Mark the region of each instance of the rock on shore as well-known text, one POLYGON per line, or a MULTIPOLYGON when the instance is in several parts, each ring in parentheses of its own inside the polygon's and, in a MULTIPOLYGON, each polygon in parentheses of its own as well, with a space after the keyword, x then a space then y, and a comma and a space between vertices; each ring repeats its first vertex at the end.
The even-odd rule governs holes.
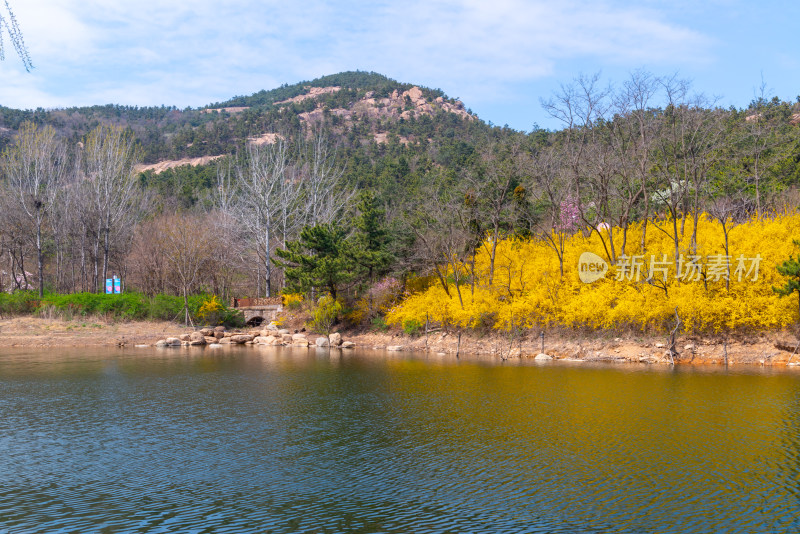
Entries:
MULTIPOLYGON (((322 336, 309 340, 308 336, 302 332, 291 333, 286 329, 278 329, 274 323, 270 323, 264 329, 248 332, 231 332, 220 326, 213 328, 203 328, 198 330, 159 340, 155 345, 159 347, 198 346, 207 346, 215 348, 224 345, 252 345, 306 347, 318 347, 323 348, 330 347, 348 349, 355 347, 355 343, 350 341, 343 341, 341 333, 333 333, 326 337, 322 336)), ((396 350, 402 350, 401 346, 396 350)))

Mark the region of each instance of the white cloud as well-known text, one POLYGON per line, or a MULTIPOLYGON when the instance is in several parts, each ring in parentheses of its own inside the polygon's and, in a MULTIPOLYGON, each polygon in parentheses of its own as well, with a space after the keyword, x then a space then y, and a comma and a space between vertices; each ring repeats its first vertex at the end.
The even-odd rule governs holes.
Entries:
MULTIPOLYGON (((712 41, 695 31, 669 22, 659 9, 589 1, 550 2, 539 0, 438 0, 334 2, 315 0, 292 4, 276 1, 232 0, 224 3, 209 0, 177 1, 140 0, 135 6, 114 0, 43 0, 14 6, 36 67, 33 75, 0 86, 0 104, 24 107, 102 103, 198 105, 333 72, 358 68, 379 71, 403 80, 454 88, 462 95, 476 95, 502 89, 506 84, 549 77, 561 62, 579 59, 634 67, 643 63, 695 64, 709 59, 712 41)), ((2 70, 17 58, 8 56, 2 70)))

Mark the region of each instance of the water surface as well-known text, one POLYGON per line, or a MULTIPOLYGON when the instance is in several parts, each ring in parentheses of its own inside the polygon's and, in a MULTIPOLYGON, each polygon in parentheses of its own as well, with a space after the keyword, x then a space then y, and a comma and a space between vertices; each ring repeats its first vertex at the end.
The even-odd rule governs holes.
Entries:
POLYGON ((800 374, 739 368, 734 370, 576 364, 515 365, 364 353, 330 357, 325 351, 261 348, 202 349, 0 352, 0 533, 47 532, 632 532, 783 532, 800 530, 800 374))

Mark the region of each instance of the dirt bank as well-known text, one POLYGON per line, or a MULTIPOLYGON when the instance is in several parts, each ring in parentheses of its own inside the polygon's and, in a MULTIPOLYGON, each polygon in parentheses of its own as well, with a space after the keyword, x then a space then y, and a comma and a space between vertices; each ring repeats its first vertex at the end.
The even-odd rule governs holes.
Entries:
POLYGON ((0 320, 0 347, 66 347, 131 345, 136 344, 151 344, 168 333, 185 330, 181 326, 168 322, 124 322, 108 323, 94 318, 83 321, 65 321, 57 319, 45 319, 33 317, 17 317, 0 320))
MULTIPOLYGON (((513 340, 507 336, 495 334, 480 336, 464 333, 459 341, 457 333, 436 332, 426 336, 412 337, 400 334, 381 334, 371 333, 342 336, 361 347, 374 348, 399 347, 403 350, 453 354, 458 350, 463 354, 483 355, 499 359, 533 358, 542 353, 557 359, 570 359, 592 361, 611 361, 649 363, 670 363, 666 336, 605 337, 601 334, 572 334, 568 336, 546 333, 542 350, 542 338, 537 335, 518 338, 513 340)), ((771 333, 751 337, 725 341, 721 339, 694 337, 679 337, 675 345, 679 355, 674 362, 684 364, 726 364, 726 358, 730 364, 785 365, 790 362, 800 364, 800 351, 792 357, 798 341, 789 333, 771 333)))
MULTIPOLYGON (((532 359, 542 352, 556 359, 653 363, 669 363, 665 336, 645 336, 610 337, 602 334, 545 334, 543 351, 542 340, 537 334, 512 339, 508 336, 496 333, 482 336, 471 333, 463 333, 459 342, 458 333, 434 332, 426 336, 410 336, 394 333, 358 333, 345 331, 341 333, 344 340, 355 342, 359 348, 430 352, 454 355, 458 351, 464 355, 475 355, 501 359, 532 359)), ((193 331, 191 329, 171 322, 104 322, 97 319, 82 321, 68 321, 30 317, 17 317, 0 320, 0 347, 58 347, 154 345, 159 339, 193 331)), ((729 364, 783 365, 789 362, 800 364, 800 354, 791 356, 797 345, 796 337, 786 332, 757 335, 725 342, 720 338, 680 337, 676 345, 679 354, 675 363, 708 364, 724 364, 726 351, 729 364)), ((301 321, 294 325, 286 325, 294 331, 301 329, 301 321)), ((317 334, 306 332, 312 344, 317 334)))

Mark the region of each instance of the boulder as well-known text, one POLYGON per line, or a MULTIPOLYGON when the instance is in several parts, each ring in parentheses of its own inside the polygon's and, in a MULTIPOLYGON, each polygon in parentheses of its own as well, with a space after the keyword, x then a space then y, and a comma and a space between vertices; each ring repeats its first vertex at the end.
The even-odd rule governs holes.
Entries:
POLYGON ((208 345, 208 348, 211 349, 221 348, 223 346, 219 343, 212 343, 208 345))
POLYGON ((268 340, 268 337, 273 337, 271 336, 257 336, 253 339, 252 343, 254 344, 265 345, 271 344, 270 340, 268 340))
POLYGON ((305 339, 298 339, 293 341, 292 344, 294 346, 302 347, 306 347, 310 346, 308 340, 304 338, 305 339))
POLYGON ((213 336, 206 336, 204 338, 207 344, 213 344, 217 343, 217 338, 213 336))
POLYGON ((269 335, 262 338, 264 339, 263 343, 267 345, 275 345, 278 340, 279 339, 272 335, 269 335))
POLYGON ((545 353, 538 353, 534 358, 534 360, 544 361, 549 360, 553 360, 552 356, 545 353))
POLYGON ((215 332, 224 332, 226 331, 226 327, 224 326, 216 326, 214 329, 215 332))
POLYGON ((227 344, 232 344, 231 337, 225 337, 218 340, 219 345, 220 344, 229 345, 227 344))
POLYGON ((290 333, 288 329, 281 329, 277 332, 281 335, 289 334, 290 333))
POLYGON ((329 342, 328 338, 324 337, 318 337, 315 342, 317 347, 325 347, 329 346, 329 342))
POLYGON ((167 345, 167 344, 166 340, 162 339, 162 340, 157 341, 155 345, 157 347, 166 347, 167 345))
POLYGON ((341 348, 344 349, 350 349, 355 348, 355 343, 350 341, 346 341, 341 344, 341 348))
POLYGON ((173 337, 169 337, 165 339, 165 342, 167 346, 180 346, 182 341, 178 338, 173 337))
POLYGON ((199 338, 201 339, 196 339, 189 342, 190 347, 191 346, 205 346, 206 342, 204 337, 199 338))
POLYGON ((307 338, 305 334, 299 333, 295 333, 297 334, 293 334, 292 337, 293 341, 300 340, 306 340, 307 342, 307 338))
POLYGON ((232 343, 237 344, 243 344, 254 340, 254 336, 247 334, 238 334, 230 337, 232 343))
POLYGON ((223 338, 224 336, 224 332, 215 330, 213 334, 213 337, 218 340, 223 338))
POLYGON ((188 334, 181 334, 179 337, 180 341, 183 342, 187 342, 191 340, 190 336, 192 335, 190 334, 186 333, 188 334))
POLYGON ((386 349, 388 351, 402 351, 403 349, 403 347, 399 345, 395 346, 387 346, 386 349))
POLYGON ((236 334, 233 333, 233 332, 224 331, 226 332, 223 332, 223 337, 227 338, 231 337, 236 334))
POLYGON ((278 330, 278 325, 274 322, 270 322, 265 328, 270 331, 274 331, 273 332, 278 330))
POLYGON ((213 334, 214 330, 211 328, 203 328, 198 331, 205 337, 213 336, 213 334))
POLYGON ((331 346, 340 346, 342 343, 342 339, 341 334, 337 333, 333 333, 329 335, 329 341, 331 346))
POLYGON ((201 342, 205 343, 205 335, 199 331, 195 331, 197 332, 192 332, 189 337, 189 341, 192 342, 201 342))

